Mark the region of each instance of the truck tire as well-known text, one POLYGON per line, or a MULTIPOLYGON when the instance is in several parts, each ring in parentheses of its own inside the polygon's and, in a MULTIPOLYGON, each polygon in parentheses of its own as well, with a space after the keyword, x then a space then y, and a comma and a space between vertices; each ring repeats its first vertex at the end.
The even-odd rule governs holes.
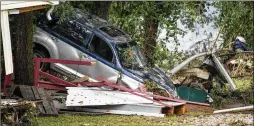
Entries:
MULTIPOLYGON (((34 58, 50 58, 48 53, 44 50, 38 49, 34 49, 34 58)), ((51 64, 47 63, 44 62, 40 64, 40 69, 45 72, 45 71, 49 70, 50 66, 50 65, 51 64)))

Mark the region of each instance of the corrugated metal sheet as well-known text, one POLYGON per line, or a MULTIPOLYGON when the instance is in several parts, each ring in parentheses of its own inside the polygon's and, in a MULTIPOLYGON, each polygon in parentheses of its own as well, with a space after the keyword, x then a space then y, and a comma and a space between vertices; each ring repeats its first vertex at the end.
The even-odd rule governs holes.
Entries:
MULTIPOLYGON (((110 105, 125 104, 129 104, 148 103, 154 103, 151 101, 146 99, 126 92, 107 90, 98 89, 94 89, 83 87, 67 87, 68 91, 68 94, 66 102, 66 106, 85 106, 104 105, 110 105)), ((147 96, 150 98, 153 98, 151 97, 147 96)))

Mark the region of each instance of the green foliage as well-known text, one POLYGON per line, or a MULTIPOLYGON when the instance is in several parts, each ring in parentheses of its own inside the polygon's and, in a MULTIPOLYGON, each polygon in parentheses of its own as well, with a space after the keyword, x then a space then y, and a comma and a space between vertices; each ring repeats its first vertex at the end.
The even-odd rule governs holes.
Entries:
POLYGON ((133 69, 136 64, 134 63, 136 63, 134 57, 133 58, 134 53, 133 55, 134 51, 134 48, 136 47, 130 47, 126 49, 119 52, 119 57, 122 57, 119 59, 125 60, 120 62, 123 64, 123 65, 128 67, 129 68, 133 69))
MULTIPOLYGON (((111 22, 131 35, 131 37, 137 40, 141 48, 150 63, 154 64, 155 63, 162 67, 169 69, 177 62, 182 61, 178 59, 179 61, 170 61, 165 64, 161 63, 165 58, 170 59, 175 59, 174 57, 178 57, 183 54, 178 54, 177 47, 173 53, 169 53, 167 46, 166 47, 167 42, 174 43, 179 46, 179 43, 176 36, 177 34, 184 35, 186 32, 181 29, 177 28, 177 21, 180 20, 185 24, 187 28, 193 28, 195 23, 203 23, 208 21, 206 16, 204 14, 205 10, 204 5, 207 3, 203 1, 201 2, 197 1, 191 2, 184 2, 162 1, 121 1, 117 2, 112 2, 110 8, 109 18, 111 22), (158 41, 158 35, 163 31, 161 30, 166 30, 166 37, 158 41), (169 38, 173 38, 173 41, 169 41, 169 38)), ((100 4, 99 2, 89 1, 67 1, 59 4, 54 10, 60 17, 59 23, 63 22, 65 17, 72 15, 74 8, 78 8, 84 11, 87 11, 92 13, 98 15, 99 11, 98 5, 100 4)))
POLYGON ((221 91, 215 86, 212 91, 212 97, 214 101, 213 100, 212 106, 216 108, 222 108, 226 106, 227 105, 229 105, 237 103, 241 103, 245 105, 250 105, 254 103, 253 96, 253 89, 254 85, 251 77, 247 77, 245 78, 234 78, 233 80, 236 85, 237 89, 237 90, 233 92, 229 86, 230 85, 226 85, 226 88, 223 88, 221 91))
POLYGON ((140 42, 140 46, 143 51, 144 52, 149 54, 145 56, 150 60, 154 60, 158 65, 168 69, 174 64, 171 64, 173 61, 166 65, 161 63, 165 58, 169 60, 174 59, 178 52, 170 53, 169 52, 166 46, 167 42, 172 42, 179 46, 176 34, 184 35, 186 32, 178 28, 177 27, 177 20, 181 20, 185 24, 187 28, 193 28, 196 21, 197 22, 208 22, 208 19, 202 14, 206 11, 204 7, 205 2, 183 2, 161 1, 148 1, 130 2, 126 2, 120 1, 122 2, 113 2, 111 6, 110 15, 110 21, 112 22, 120 28, 126 31, 135 39, 140 42), (150 23, 158 23, 157 30, 153 31, 153 30, 146 32, 147 28, 149 30, 151 27, 150 23), (158 40, 158 35, 163 31, 161 30, 166 30, 166 37, 161 40, 158 40), (151 43, 148 38, 151 37, 155 39, 156 43, 151 43), (147 36, 151 32, 155 32, 155 35, 147 36), (169 41, 169 38, 173 38, 173 41, 169 41), (147 48, 151 48, 155 51, 151 51, 147 48), (147 22, 147 20, 152 20, 152 22, 147 22))
POLYGON ((168 49, 164 48, 157 47, 156 52, 154 56, 154 59, 156 59, 156 62, 155 63, 162 68, 166 70, 169 70, 173 68, 177 65, 179 64, 187 58, 189 58, 182 52, 180 52, 176 50, 174 51, 169 51, 168 49))
POLYGON ((29 125, 34 126, 40 125, 39 124, 37 120, 37 116, 38 114, 35 107, 31 106, 32 107, 29 107, 26 111, 24 115, 22 115, 21 119, 24 120, 29 120, 30 124, 29 122, 29 125))
POLYGON ((74 14, 74 10, 73 6, 72 6, 70 1, 66 1, 66 2, 61 3, 55 7, 54 12, 58 15, 60 16, 58 23, 62 23, 65 19, 65 18, 73 15, 74 14))
POLYGON ((76 8, 78 8, 84 11, 90 12, 98 16, 103 19, 108 20, 109 13, 109 9, 112 2, 113 1, 75 1, 71 2, 72 6, 76 8))
POLYGON ((222 32, 224 41, 224 45, 228 44, 230 42, 234 41, 237 36, 241 36, 245 38, 248 47, 252 49, 253 49, 254 45, 254 39, 253 35, 254 31, 253 24, 254 20, 253 19, 254 11, 253 13, 254 3, 253 1, 218 1, 213 3, 220 13, 218 17, 219 18, 214 19, 217 21, 217 27, 220 28, 224 27, 223 28, 222 32))
POLYGON ((153 92, 153 94, 159 95, 167 97, 170 95, 163 89, 159 88, 157 84, 155 82, 151 81, 145 81, 144 83, 145 87, 148 91, 149 92, 153 92))

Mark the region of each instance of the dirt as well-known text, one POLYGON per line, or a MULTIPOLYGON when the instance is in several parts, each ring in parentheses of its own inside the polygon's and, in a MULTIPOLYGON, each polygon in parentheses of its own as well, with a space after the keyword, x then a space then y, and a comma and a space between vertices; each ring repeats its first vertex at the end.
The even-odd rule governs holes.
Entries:
MULTIPOLYGON (((244 126, 248 125, 249 126, 253 126, 253 111, 248 111, 236 113, 229 113, 217 114, 213 114, 213 112, 217 109, 211 108, 213 107, 202 106, 198 105, 186 104, 186 111, 185 115, 181 116, 179 120, 175 125, 186 125, 205 126, 244 126)), ((240 106, 243 104, 237 104, 234 106, 240 106)))
POLYGON ((194 116, 190 116, 183 118, 183 122, 181 123, 175 124, 178 125, 183 125, 185 124, 199 126, 253 126, 253 113, 246 114, 240 113, 228 113, 226 114, 220 114, 206 115, 194 116))
POLYGON ((212 114, 215 110, 214 108, 207 106, 203 106, 190 104, 186 104, 186 112, 192 112, 196 111, 208 114, 212 114))

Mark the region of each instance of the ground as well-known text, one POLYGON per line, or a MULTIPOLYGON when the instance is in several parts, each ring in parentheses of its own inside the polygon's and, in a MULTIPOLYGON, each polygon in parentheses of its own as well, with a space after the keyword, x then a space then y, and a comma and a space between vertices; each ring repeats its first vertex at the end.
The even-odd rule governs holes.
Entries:
POLYGON ((38 118, 38 124, 41 126, 95 126, 93 125, 100 126, 113 126, 126 125, 130 126, 143 125, 147 126, 151 125, 152 126, 156 125, 169 126, 193 126, 191 125, 200 126, 211 126, 209 125, 215 126, 219 126, 217 125, 224 126, 232 126, 230 125, 237 126, 248 125, 252 126, 253 124, 253 112, 252 114, 248 113, 244 114, 239 113, 225 114, 208 115, 203 113, 187 113, 184 115, 180 116, 174 115, 162 118, 153 117, 135 116, 112 115, 77 115, 65 114, 61 115, 58 117, 43 117, 38 118))

